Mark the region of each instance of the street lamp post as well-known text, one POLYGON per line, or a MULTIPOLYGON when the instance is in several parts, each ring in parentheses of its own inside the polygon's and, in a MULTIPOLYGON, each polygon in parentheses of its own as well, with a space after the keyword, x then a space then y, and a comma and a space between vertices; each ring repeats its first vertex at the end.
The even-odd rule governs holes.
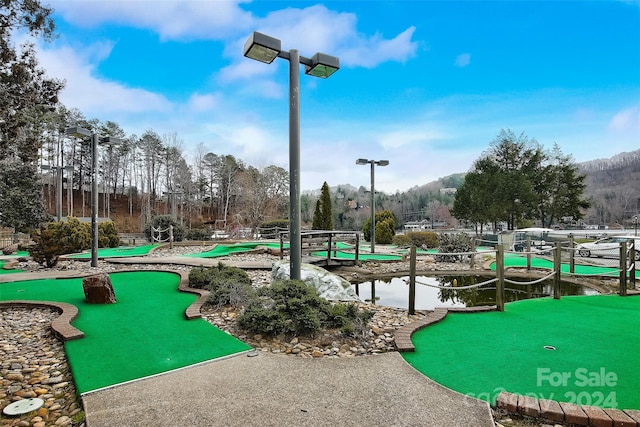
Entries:
POLYGON ((73 170, 73 166, 64 166, 66 167, 59 166, 55 166, 43 165, 40 167, 44 170, 51 170, 55 171, 56 175, 56 212, 57 222, 61 221, 62 217, 62 198, 63 176, 63 170, 73 170))
POLYGON ((97 267, 98 265, 98 212, 98 190, 97 181, 98 159, 98 146, 100 142, 108 144, 116 145, 122 142, 120 139, 112 137, 101 137, 96 133, 81 127, 71 127, 65 129, 65 133, 70 136, 81 137, 92 137, 92 144, 91 148, 92 156, 91 181, 91 233, 92 237, 91 242, 91 267, 97 267))
POLYGON ((300 194, 300 127, 299 94, 299 64, 305 65, 305 73, 316 77, 327 78, 339 69, 339 58, 321 53, 317 53, 311 58, 300 56, 298 50, 292 49, 287 52, 282 50, 280 40, 258 32, 253 32, 244 46, 244 56, 265 63, 270 64, 278 57, 289 61, 289 146, 290 212, 289 218, 290 252, 290 279, 301 279, 301 267, 300 194))
POLYGON ((386 166, 390 163, 388 160, 383 160, 377 161, 360 158, 356 160, 356 165, 363 165, 370 164, 371 172, 371 225, 370 229, 371 245, 371 253, 375 253, 375 178, 374 165, 382 166, 386 166))

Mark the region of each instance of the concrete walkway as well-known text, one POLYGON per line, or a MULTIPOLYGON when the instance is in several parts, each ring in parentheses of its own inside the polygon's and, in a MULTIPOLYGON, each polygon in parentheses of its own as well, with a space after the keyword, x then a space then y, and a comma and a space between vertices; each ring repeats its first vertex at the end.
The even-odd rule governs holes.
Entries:
POLYGON ((488 403, 469 398, 442 387, 416 371, 397 353, 346 359, 309 359, 259 352, 257 357, 248 357, 246 353, 83 395, 87 427, 138 426, 172 427, 179 426, 369 426, 459 426, 488 427, 495 426, 488 403))

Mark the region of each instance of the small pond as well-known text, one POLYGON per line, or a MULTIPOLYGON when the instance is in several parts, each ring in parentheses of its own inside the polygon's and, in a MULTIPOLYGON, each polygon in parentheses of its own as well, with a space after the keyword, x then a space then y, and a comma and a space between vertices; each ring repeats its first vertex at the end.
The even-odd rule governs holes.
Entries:
MULTIPOLYGON (((459 286, 466 286, 487 281, 491 277, 481 276, 442 276, 436 277, 416 276, 416 310, 431 310, 437 307, 468 307, 494 305, 496 297, 495 282, 477 288, 458 290, 454 289, 454 281, 459 286), (442 290, 434 287, 420 284, 421 283, 442 286, 451 286, 452 290, 446 289, 442 290)), ((353 289, 358 293, 361 300, 366 301, 371 301, 373 292, 374 304, 408 309, 409 276, 403 277, 379 279, 372 282, 365 282, 358 284, 352 284, 353 289)), ((553 295, 553 282, 551 280, 531 285, 516 285, 505 282, 505 303, 524 299, 544 297, 553 295)), ((600 292, 587 287, 567 282, 561 282, 560 290, 562 296, 569 295, 595 295, 600 292)))

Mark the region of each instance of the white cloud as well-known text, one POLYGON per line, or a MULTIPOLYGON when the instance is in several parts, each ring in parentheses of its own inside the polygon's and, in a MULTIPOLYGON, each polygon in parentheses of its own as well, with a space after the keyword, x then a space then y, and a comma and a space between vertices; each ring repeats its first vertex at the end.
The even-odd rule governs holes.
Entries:
POLYGON ((406 129, 384 133, 378 138, 382 147, 386 149, 397 149, 408 145, 421 144, 427 144, 444 139, 445 137, 443 133, 435 129, 435 125, 427 125, 424 129, 420 128, 412 129, 406 129), (434 129, 427 129, 430 127, 434 127, 434 129))
POLYGON ((634 106, 617 112, 610 121, 608 127, 610 131, 623 133, 632 131, 636 132, 640 131, 640 107, 634 106))
POLYGON ((416 55, 415 54, 419 43, 411 40, 416 28, 412 26, 407 29, 392 39, 384 39, 379 33, 367 39, 363 39, 359 35, 357 39, 349 42, 349 45, 356 47, 345 47, 340 49, 339 56, 344 65, 350 67, 361 66, 367 68, 372 68, 384 62, 390 61, 405 62, 416 55))
POLYGON ((189 109, 192 111, 197 112, 209 111, 219 106, 221 101, 221 95, 217 94, 204 94, 194 93, 190 98, 188 102, 189 109))
MULTIPOLYGON (((322 52, 339 58, 342 67, 360 67, 372 68, 384 62, 390 61, 405 62, 416 55, 418 43, 412 40, 416 27, 410 27, 393 38, 385 39, 380 33, 367 37, 357 31, 357 17, 350 13, 332 11, 321 5, 316 5, 302 9, 289 8, 270 13, 265 18, 256 21, 256 30, 282 40, 282 50, 297 49, 302 56, 311 56, 317 52, 322 52)), ((224 54, 233 59, 233 63, 221 71, 219 78, 224 81, 252 78, 258 74, 273 73, 274 65, 268 66, 264 64, 248 65, 246 58, 239 56, 248 35, 228 43, 224 54)))
POLYGON ((79 51, 67 46, 58 48, 46 49, 38 46, 38 56, 41 66, 46 70, 49 77, 62 79, 66 81, 66 85, 60 95, 60 100, 69 107, 79 109, 88 116, 101 116, 102 113, 121 112, 135 113, 151 111, 166 111, 171 109, 171 104, 164 96, 138 88, 127 87, 117 82, 101 79, 95 75, 96 60, 107 58, 111 46, 107 43, 100 43, 88 47, 83 51, 79 51))
POLYGON ((152 0, 132 0, 122 1, 100 0, 65 0, 52 2, 52 6, 58 14, 62 15, 65 20, 75 25, 83 27, 91 27, 106 23, 116 23, 131 26, 137 28, 149 28, 155 31, 164 39, 225 38, 229 33, 250 27, 253 17, 239 6, 243 1, 229 0, 203 1, 152 0))
POLYGON ((455 61, 455 65, 458 67, 463 68, 469 65, 470 63, 470 54, 468 53, 464 53, 457 56, 455 61))

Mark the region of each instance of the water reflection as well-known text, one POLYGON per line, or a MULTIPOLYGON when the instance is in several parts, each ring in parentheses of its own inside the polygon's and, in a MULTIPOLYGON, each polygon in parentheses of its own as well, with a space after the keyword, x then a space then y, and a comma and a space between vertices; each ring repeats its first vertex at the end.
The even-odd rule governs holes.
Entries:
MULTIPOLYGON (((469 307, 489 305, 495 305, 495 282, 481 287, 469 289, 455 289, 456 286, 461 287, 483 282, 491 278, 484 276, 442 276, 436 277, 416 276, 416 310, 431 310, 436 307, 469 307), (448 286, 452 289, 440 289, 426 285, 448 286)), ((361 300, 384 306, 408 309, 408 277, 400 277, 398 278, 386 278, 352 285, 361 300)), ((553 295, 553 281, 546 281, 530 285, 522 285, 506 284, 505 295, 505 302, 534 298, 545 297, 553 295)), ((562 282, 560 287, 561 295, 594 295, 599 293, 595 290, 568 282, 562 282)))

